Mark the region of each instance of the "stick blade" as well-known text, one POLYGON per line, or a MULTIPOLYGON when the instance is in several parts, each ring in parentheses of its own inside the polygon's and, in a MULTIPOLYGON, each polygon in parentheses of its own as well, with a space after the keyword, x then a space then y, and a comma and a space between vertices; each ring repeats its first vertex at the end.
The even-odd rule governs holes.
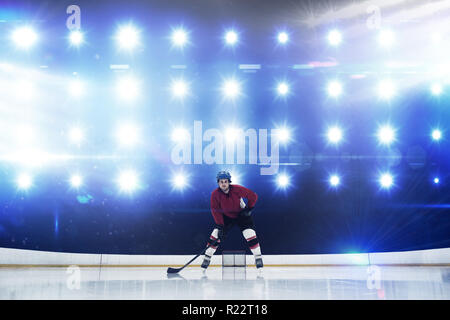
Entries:
POLYGON ((169 267, 167 270, 167 273, 171 274, 176 273, 177 273, 182 269, 177 268, 173 268, 169 267))

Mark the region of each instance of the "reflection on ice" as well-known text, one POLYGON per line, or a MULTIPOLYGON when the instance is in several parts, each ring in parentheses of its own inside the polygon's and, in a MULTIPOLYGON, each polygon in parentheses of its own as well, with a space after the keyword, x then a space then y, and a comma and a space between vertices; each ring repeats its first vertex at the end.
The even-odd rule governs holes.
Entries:
POLYGON ((166 274, 166 268, 120 267, 93 268, 72 266, 68 268, 0 268, 0 299, 177 299, 227 299, 231 300, 250 299, 256 300, 324 299, 450 299, 450 267, 351 266, 291 267, 278 268, 266 266, 260 274, 255 268, 210 267, 204 274, 198 267, 188 267, 178 274, 166 274))

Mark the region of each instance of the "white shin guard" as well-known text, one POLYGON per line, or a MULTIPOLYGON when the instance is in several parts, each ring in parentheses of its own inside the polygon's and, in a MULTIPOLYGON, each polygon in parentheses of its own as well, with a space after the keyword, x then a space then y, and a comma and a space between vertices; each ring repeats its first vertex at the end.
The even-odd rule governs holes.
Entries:
POLYGON ((246 229, 242 232, 245 239, 246 239, 250 249, 253 254, 255 258, 257 258, 261 256, 261 251, 258 240, 257 241, 256 232, 252 229, 246 229))
MULTIPOLYGON (((217 249, 217 246, 211 247, 211 246, 206 250, 205 254, 210 257, 212 257, 217 249)), ((218 230, 216 227, 212 232, 210 238, 210 243, 211 241, 215 242, 218 237, 218 230)))

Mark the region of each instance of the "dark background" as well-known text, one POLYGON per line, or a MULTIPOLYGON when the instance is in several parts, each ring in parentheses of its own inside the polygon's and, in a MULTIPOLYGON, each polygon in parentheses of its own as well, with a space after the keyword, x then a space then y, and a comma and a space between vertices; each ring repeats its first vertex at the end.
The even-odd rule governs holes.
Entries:
MULTIPOLYGON (((21 164, 0 161, 0 247, 70 252, 140 254, 192 254, 204 246, 213 226, 209 207, 210 195, 216 186, 215 175, 221 169, 237 170, 241 175, 241 184, 255 191, 260 197, 253 214, 263 254, 298 254, 394 251, 447 247, 450 243, 449 186, 449 142, 445 135, 449 117, 448 92, 438 98, 430 96, 429 85, 433 79, 428 72, 447 52, 424 45, 430 36, 429 24, 447 18, 448 9, 429 15, 416 14, 425 1, 411 1, 381 9, 383 22, 397 33, 398 44, 389 51, 381 50, 375 41, 377 31, 366 27, 368 3, 353 1, 185 1, 2 1, 0 20, 0 60, 36 71, 43 65, 48 67, 40 71, 44 76, 70 79, 75 71, 90 83, 87 97, 80 101, 71 100, 64 92, 64 82, 39 80, 40 99, 34 106, 42 117, 33 120, 45 138, 42 143, 54 151, 93 156, 85 159, 34 169, 35 186, 26 192, 18 191, 13 183, 21 164), (260 165, 184 165, 182 169, 190 175, 188 189, 173 190, 170 180, 172 172, 180 168, 171 162, 171 130, 174 124, 184 123, 191 132, 195 119, 203 122, 203 131, 235 123, 244 128, 273 128, 284 123, 292 130, 293 141, 280 149, 280 171, 289 175, 291 184, 285 191, 276 187, 275 176, 260 175, 260 165), (116 75, 110 64, 130 64, 130 71, 144 81, 143 98, 131 108, 123 108, 110 92, 116 75), (118 120, 130 116, 140 122, 145 139, 140 148, 125 152, 117 148, 111 135, 118 120), (142 47, 130 54, 117 51, 112 38, 119 24, 130 22, 141 28, 142 47), (30 22, 43 35, 36 48, 24 54, 11 45, 8 36, 13 27, 30 22), (66 9, 71 3, 81 7, 81 24, 87 43, 76 50, 67 45, 66 9), (139 171, 142 188, 131 195, 120 194, 112 178, 119 169, 129 165, 139 171), (232 74, 242 81, 244 95, 232 103, 223 102, 218 88, 223 78, 232 74), (74 118, 89 129, 88 141, 79 149, 69 146, 63 133, 74 118), (171 99, 167 89, 170 79, 181 74, 190 81, 193 94, 182 103, 171 99), (391 102, 380 101, 375 93, 376 81, 386 76, 394 80, 400 89, 391 102), (397 128, 397 141, 389 148, 379 146, 374 135, 378 125, 388 121, 397 128), (171 48, 168 37, 172 28, 181 25, 189 30, 191 44, 181 51, 171 48), (327 126, 337 122, 345 128, 345 141, 338 147, 328 146, 324 136, 327 126), (235 49, 225 48, 220 37, 230 25, 240 32, 241 42, 235 49), (67 186, 67 177, 75 167, 86 175, 86 185, 78 191, 67 186), (344 84, 344 94, 336 100, 326 96, 326 82, 336 78, 344 84), (326 33, 335 26, 343 32, 344 42, 339 48, 330 47, 326 41, 326 33), (379 171, 389 170, 395 177, 395 187, 382 191, 377 182, 379 171), (292 94, 285 99, 276 99, 274 87, 279 79, 289 80, 292 94), (341 175, 342 186, 336 190, 329 188, 327 181, 329 174, 336 171, 341 175), (444 139, 437 144, 430 140, 431 129, 437 125, 444 130, 444 139), (288 30, 291 42, 285 47, 276 44, 278 30, 288 30), (260 64, 262 68, 251 73, 238 69, 239 64, 260 64), (121 156, 113 159, 94 159, 99 153, 121 156), (404 62, 404 67, 388 68, 387 61, 404 62), (437 174, 442 182, 435 186, 432 181, 437 174), (186 65, 186 70, 175 69, 173 65, 186 65), (314 62, 321 67, 304 68, 314 62), (397 18, 403 12, 408 19, 397 18)), ((245 249, 244 239, 235 228, 223 249, 245 249)), ((11 119, 7 114, 8 102, 3 99, 0 125, 13 125, 23 114, 11 119)), ((1 141, 3 154, 14 147, 5 137, 1 141)))

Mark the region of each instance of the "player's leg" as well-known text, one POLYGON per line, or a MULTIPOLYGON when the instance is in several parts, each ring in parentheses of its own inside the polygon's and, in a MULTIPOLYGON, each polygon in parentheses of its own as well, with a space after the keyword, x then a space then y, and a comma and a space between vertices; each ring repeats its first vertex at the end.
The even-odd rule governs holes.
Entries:
POLYGON ((245 239, 246 239, 248 245, 255 259, 255 264, 258 269, 263 267, 263 263, 260 245, 257 237, 255 229, 253 220, 251 216, 246 217, 239 217, 239 226, 245 239))
POLYGON ((209 246, 206 251, 204 257, 204 259, 202 263, 201 268, 206 269, 209 265, 212 257, 217 249, 219 244, 220 244, 220 238, 218 241, 218 228, 214 228, 207 243, 209 246))
MULTIPOLYGON (((210 263, 212 257, 216 251, 221 241, 218 237, 219 230, 216 226, 213 230, 207 243, 209 247, 206 251, 204 257, 201 267, 204 271, 205 270, 207 269, 210 263)), ((224 216, 223 237, 225 237, 225 236, 232 226, 232 221, 228 217, 224 216)))

